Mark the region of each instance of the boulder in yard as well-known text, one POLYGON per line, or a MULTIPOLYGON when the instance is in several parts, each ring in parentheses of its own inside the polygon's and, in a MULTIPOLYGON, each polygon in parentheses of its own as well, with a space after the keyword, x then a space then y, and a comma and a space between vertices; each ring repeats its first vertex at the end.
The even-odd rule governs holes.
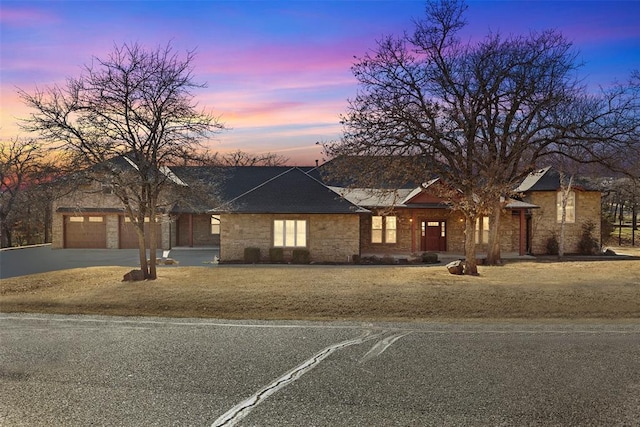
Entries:
POLYGON ((145 280, 143 271, 138 269, 139 270, 132 270, 124 275, 123 281, 141 281, 145 280))
POLYGON ((449 263, 446 266, 450 274, 459 275, 463 275, 464 273, 464 262, 461 260, 457 260, 449 263))

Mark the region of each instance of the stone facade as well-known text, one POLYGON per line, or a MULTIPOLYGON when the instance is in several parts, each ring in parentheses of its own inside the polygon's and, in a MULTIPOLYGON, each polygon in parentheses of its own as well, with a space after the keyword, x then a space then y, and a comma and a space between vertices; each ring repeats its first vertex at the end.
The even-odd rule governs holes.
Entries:
MULTIPOLYGON (((269 249, 273 247, 273 234, 274 220, 307 220, 307 245, 305 249, 309 251, 312 262, 350 262, 355 254, 359 254, 359 218, 357 214, 221 214, 220 258, 225 262, 244 260, 244 248, 253 247, 259 248, 262 259, 267 260, 269 256, 269 249)), ((293 248, 284 248, 284 260, 290 260, 293 248)))
MULTIPOLYGON (((421 245, 422 233, 422 221, 437 221, 445 223, 446 246, 444 251, 437 251, 463 254, 465 250, 465 222, 462 213, 448 209, 398 209, 392 213, 387 214, 397 216, 397 243, 392 244, 382 243, 372 243, 371 234, 371 215, 363 214, 361 218, 360 229, 362 254, 386 255, 418 253, 425 251, 421 245)), ((501 218, 500 229, 499 233, 501 250, 507 252, 518 252, 520 243, 519 236, 520 219, 518 215, 512 215, 512 211, 506 211, 501 218)), ((476 248, 479 252, 486 251, 487 247, 486 241, 484 244, 478 244, 476 248)))
MULTIPOLYGON (((561 225, 557 218, 557 191, 541 191, 528 194, 527 201, 541 207, 532 211, 531 232, 531 252, 535 255, 547 254, 547 242, 554 235, 559 238, 561 225)), ((565 224, 565 253, 576 253, 582 233, 582 227, 588 220, 596 226, 592 236, 600 243, 601 193, 593 191, 582 191, 575 189, 575 222, 565 224)))
MULTIPOLYGON (((79 186, 77 190, 55 201, 53 205, 52 234, 52 248, 56 249, 65 248, 65 229, 64 220, 66 216, 80 216, 87 215, 104 217, 106 225, 106 249, 119 249, 121 232, 120 228, 122 223, 121 219, 124 215, 124 209, 121 208, 122 202, 107 189, 103 189, 98 183, 92 185, 79 186)), ((170 249, 170 219, 166 214, 159 217, 158 232, 161 236, 161 246, 157 249, 170 249)))

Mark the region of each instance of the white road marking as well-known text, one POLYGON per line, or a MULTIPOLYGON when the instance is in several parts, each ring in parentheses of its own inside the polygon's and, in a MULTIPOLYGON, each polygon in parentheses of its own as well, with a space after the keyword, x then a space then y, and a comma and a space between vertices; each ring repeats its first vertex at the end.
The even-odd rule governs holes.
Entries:
POLYGON ((213 422, 212 427, 229 427, 233 426, 249 414, 251 410, 271 395, 295 381, 319 364, 323 360, 337 350, 350 346, 360 344, 367 341, 381 336, 381 334, 372 335, 368 332, 365 335, 330 346, 319 352, 295 368, 286 373, 248 398, 237 404, 213 422))
POLYGON ((405 332, 403 333, 397 333, 385 338, 374 345, 358 362, 362 364, 380 355, 395 342, 399 339, 405 336, 410 334, 412 332, 405 332))

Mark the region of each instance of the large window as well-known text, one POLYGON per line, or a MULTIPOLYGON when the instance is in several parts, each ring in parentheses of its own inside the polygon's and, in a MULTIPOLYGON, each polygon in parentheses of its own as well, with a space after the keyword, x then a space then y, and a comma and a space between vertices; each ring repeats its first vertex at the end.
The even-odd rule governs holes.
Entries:
POLYGON ((307 233, 307 220, 274 220, 273 235, 273 241, 274 247, 306 247, 307 233))
POLYGON ((220 234, 220 216, 218 215, 212 215, 211 218, 211 233, 212 235, 216 235, 220 234))
POLYGON ((476 219, 475 230, 475 244, 487 244, 489 239, 489 216, 482 216, 476 219))
POLYGON ((397 217, 393 216, 372 216, 371 237, 372 243, 397 243, 397 217))
MULTIPOLYGON (((566 213, 565 223, 575 223, 575 191, 570 191, 567 196, 566 207, 565 206, 566 213)), ((563 192, 559 191, 557 194, 557 222, 561 223, 562 219, 562 204, 563 192)))

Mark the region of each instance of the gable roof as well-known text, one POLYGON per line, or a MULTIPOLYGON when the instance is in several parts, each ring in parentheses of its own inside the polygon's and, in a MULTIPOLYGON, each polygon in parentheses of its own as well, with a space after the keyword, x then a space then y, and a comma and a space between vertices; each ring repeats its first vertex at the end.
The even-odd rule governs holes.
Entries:
MULTIPOLYGON (((236 188, 226 190, 226 195, 246 190, 232 198, 224 199, 228 201, 210 212, 259 213, 354 213, 367 211, 346 200, 298 167, 290 167, 278 174, 272 175, 279 170, 270 170, 271 175, 265 180, 248 189, 249 183, 255 183, 254 179, 260 174, 249 177, 250 173, 246 173, 242 182, 236 188)), ((235 187, 238 176, 232 180, 235 187)), ((223 184, 223 188, 227 186, 223 184)))

